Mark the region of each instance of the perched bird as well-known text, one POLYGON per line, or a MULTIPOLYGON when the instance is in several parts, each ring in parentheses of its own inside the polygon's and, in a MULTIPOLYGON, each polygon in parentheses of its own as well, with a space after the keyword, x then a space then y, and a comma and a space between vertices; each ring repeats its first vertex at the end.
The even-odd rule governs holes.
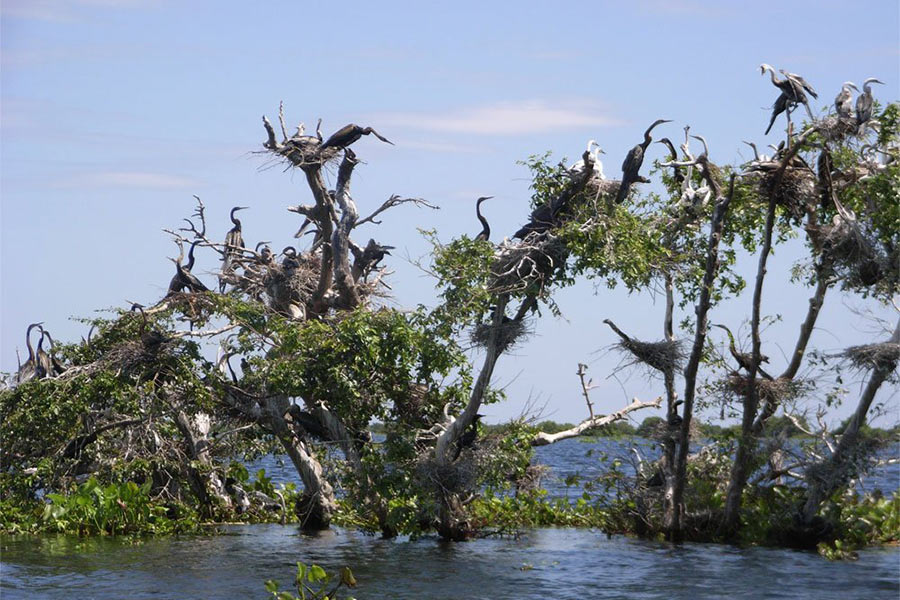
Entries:
POLYGON ((139 331, 139 335, 144 348, 149 352, 155 352, 162 343, 166 342, 169 338, 157 330, 148 328, 148 321, 144 310, 144 306, 138 303, 134 303, 131 307, 131 312, 139 311, 141 316, 141 325, 139 331))
POLYGON ((768 134, 777 115, 786 111, 789 115, 792 105, 803 104, 806 109, 811 120, 814 119, 805 91, 814 97, 818 97, 810 85, 801 77, 795 74, 787 74, 784 70, 780 70, 786 79, 778 79, 775 73, 775 69, 770 65, 763 63, 760 67, 761 74, 770 73, 772 84, 781 90, 781 94, 773 105, 773 113, 766 134, 768 134))
MULTIPOLYGON (((727 326, 720 324, 712 324, 712 326, 720 328, 726 331, 729 339, 729 351, 740 367, 750 373, 753 362, 753 358, 751 353, 742 352, 738 351, 733 334, 727 326)), ((761 366, 757 366, 757 371, 766 379, 772 380, 773 378, 764 371, 761 366)), ((760 354, 760 363, 768 363, 769 359, 767 355, 760 354)))
POLYGON ((777 117, 789 108, 789 100, 787 94, 781 93, 772 106, 772 112, 769 123, 765 132, 765 136, 769 133, 777 117))
POLYGON ((818 95, 812 87, 802 76, 793 73, 789 73, 782 69, 778 71, 787 78, 790 82, 796 86, 798 85, 807 93, 815 99, 817 99, 818 95))
MULTIPOLYGON (((678 154, 675 149, 673 143, 666 136, 656 142, 666 145, 670 152, 669 162, 678 162, 678 154)), ((684 181, 685 177, 681 170, 681 167, 677 165, 673 165, 673 178, 676 184, 681 185, 684 181)))
POLYGON ((630 190, 631 185, 637 182, 647 182, 647 180, 639 175, 639 171, 643 163, 645 151, 652 141, 650 134, 653 129, 660 124, 670 122, 670 120, 658 119, 645 131, 643 142, 634 146, 627 154, 622 166, 623 176, 615 201, 617 204, 621 204, 626 198, 630 190))
MULTIPOLYGON (((592 168, 594 172, 594 176, 604 179, 603 168, 602 162, 599 159, 599 154, 606 154, 595 140, 589 140, 587 145, 586 152, 591 155, 592 168)), ((581 158, 570 166, 568 170, 571 175, 576 176, 581 174, 585 165, 585 159, 581 158)))
POLYGON ((875 83, 884 84, 876 78, 869 78, 865 80, 863 87, 863 93, 858 96, 856 103, 856 114, 857 122, 860 128, 860 134, 864 128, 864 124, 870 120, 872 116, 874 99, 871 89, 870 84, 875 83))
POLYGON ((835 99, 835 106, 837 114, 841 118, 848 118, 852 116, 853 112, 852 94, 851 89, 859 91, 856 85, 852 82, 847 82, 843 83, 841 90, 835 99))
POLYGON ((28 351, 28 357, 24 364, 20 365, 16 374, 15 383, 19 384, 34 378, 41 379, 47 374, 36 355, 30 340, 31 331, 36 327, 40 328, 42 323, 31 323, 26 330, 26 347, 28 351))
POLYGON ((478 432, 477 427, 480 420, 485 415, 476 414, 472 423, 462 435, 455 441, 455 453, 452 460, 454 461, 458 459, 463 449, 472 447, 476 441, 478 432))
POLYGON ((195 246, 200 242, 196 241, 192 243, 188 253, 188 261, 187 265, 182 266, 181 261, 183 258, 183 250, 179 242, 179 247, 181 251, 178 258, 173 260, 176 266, 176 273, 170 282, 167 296, 180 292, 186 289, 193 293, 210 291, 196 276, 191 273, 194 263, 194 252, 195 246))
POLYGON ((42 338, 39 342, 37 352, 38 359, 43 367, 46 374, 51 377, 60 375, 67 369, 53 356, 55 343, 50 333, 41 327, 42 338), (42 351, 42 344, 44 336, 48 339, 49 345, 49 352, 42 351))
POLYGON ((230 210, 230 219, 234 226, 225 235, 222 272, 223 276, 219 281, 220 293, 224 293, 226 284, 226 276, 234 271, 234 262, 241 256, 244 243, 242 236, 242 225, 240 220, 235 217, 235 212, 245 209, 249 207, 235 206, 230 210))
POLYGON ((677 428, 681 426, 683 422, 683 417, 678 414, 677 410, 679 405, 683 404, 683 400, 678 400, 673 403, 672 409, 672 413, 667 417, 667 422, 670 428, 677 428))
POLYGON ((370 127, 363 128, 354 124, 348 124, 333 134, 320 146, 320 150, 332 147, 345 148, 359 140, 361 136, 370 134, 374 135, 380 140, 386 143, 393 145, 389 140, 379 134, 370 127))
POLYGON ((479 197, 476 202, 476 214, 478 219, 481 223, 483 228, 482 231, 477 234, 474 239, 478 241, 488 241, 490 234, 490 227, 488 222, 481 212, 481 205, 485 200, 493 198, 493 195, 488 197, 479 197))

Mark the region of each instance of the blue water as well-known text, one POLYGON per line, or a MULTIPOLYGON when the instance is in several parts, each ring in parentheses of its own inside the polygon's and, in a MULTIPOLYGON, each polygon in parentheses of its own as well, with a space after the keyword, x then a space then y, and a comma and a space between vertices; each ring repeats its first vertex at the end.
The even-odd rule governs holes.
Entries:
MULTIPOLYGON (((743 548, 710 544, 673 545, 618 536, 608 537, 600 531, 550 528, 527 531, 520 538, 486 539, 463 543, 444 543, 434 538, 385 540, 338 528, 316 537, 303 536, 295 526, 266 525, 228 526, 221 535, 173 537, 135 541, 104 538, 79 539, 65 536, 5 537, 0 540, 0 596, 4 600, 27 598, 67 599, 266 598, 263 582, 268 579, 280 580, 283 590, 291 582, 297 561, 319 564, 331 571, 350 565, 360 584, 352 593, 358 600, 390 598, 515 599, 622 598, 648 599, 755 598, 875 599, 900 597, 900 548, 895 546, 862 551, 858 561, 828 562, 814 553, 768 548, 743 548)), ((563 484, 566 477, 577 474, 586 479, 597 475, 605 468, 598 460, 598 451, 621 457, 625 469, 632 454, 628 445, 608 438, 589 442, 573 439, 537 449, 536 460, 553 469, 543 483, 554 496, 579 493, 563 484)), ((270 456, 250 465, 250 469, 263 467, 276 482, 298 481, 294 471, 270 456)), ((890 465, 864 481, 890 492, 900 487, 900 465, 890 465)), ((645 461, 653 458, 656 451, 648 441, 640 448, 645 461)))

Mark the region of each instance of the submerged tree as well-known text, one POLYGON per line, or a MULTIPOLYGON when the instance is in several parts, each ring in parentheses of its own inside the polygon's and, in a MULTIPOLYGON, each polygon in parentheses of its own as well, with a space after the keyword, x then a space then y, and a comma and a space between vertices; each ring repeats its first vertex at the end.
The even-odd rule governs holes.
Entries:
MULTIPOLYGON (((274 252, 267 242, 254 243, 231 209, 232 229, 222 237, 207 234, 206 209, 200 199, 187 227, 169 231, 180 251, 167 295, 153 306, 137 306, 91 322, 96 332, 80 344, 52 345, 49 353, 32 347, 11 388, 0 393, 5 438, 0 457, 5 496, 36 499, 40 490, 65 491, 87 476, 142 483, 172 511, 195 504, 204 518, 221 518, 252 504, 240 478, 242 459, 272 450, 288 456, 304 486, 290 499, 276 489, 256 490, 255 500, 286 513, 288 500, 305 529, 323 529, 336 517, 387 536, 435 528, 444 539, 464 539, 478 532, 470 507, 483 490, 526 478, 531 447, 572 437, 666 401, 666 416, 658 430, 662 461, 638 470, 640 531, 663 531, 672 539, 733 537, 750 477, 766 452, 758 443, 768 420, 809 387, 797 379, 826 291, 834 285, 883 300, 896 291, 900 276, 896 105, 891 105, 863 123, 847 110, 809 123, 798 136, 791 131, 778 153, 734 168, 714 165, 704 138, 685 133, 680 155, 666 137, 670 160, 656 165, 665 193, 631 194, 652 139, 648 128, 637 160, 625 161, 622 181, 607 179, 591 145, 570 169, 533 157, 532 211, 522 228, 498 244, 490 243, 490 227, 482 217, 482 233, 442 243, 429 232, 440 297, 436 307, 403 311, 386 307, 385 262, 393 247, 380 240, 355 241, 356 228, 403 204, 434 208, 421 198, 392 195, 368 216, 361 217, 350 184, 359 161, 352 147, 366 134, 391 143, 369 127, 348 125, 329 137, 305 135, 302 123, 291 136, 280 112, 281 136, 264 116, 264 155, 302 172, 313 202, 288 209, 304 218, 295 238, 309 242, 274 252), (479 422, 482 405, 503 399, 490 383, 499 358, 524 338, 543 307, 557 313, 552 293, 580 274, 634 290, 665 290, 661 340, 645 341, 628 334, 626 320, 606 318, 621 351, 662 378, 662 392, 655 402, 636 401, 608 415, 595 415, 583 367, 579 372, 588 415, 576 428, 551 435, 521 427, 485 436, 479 422), (815 290, 788 366, 775 378, 761 370, 762 291, 770 249, 796 232, 806 235, 815 290), (704 484, 691 475, 695 409, 716 399, 740 401, 741 431, 734 460, 720 463, 719 497, 726 499, 712 514, 695 503, 704 484), (751 308, 751 352, 743 352, 729 327, 730 357, 720 358, 708 339, 711 315, 720 299, 740 292, 745 282, 735 270, 735 255, 740 248, 761 254, 751 308), (216 252, 222 260, 216 292, 191 273, 195 251, 216 252), (676 309, 694 308, 686 324, 692 343, 676 338, 676 309), (482 349, 481 365, 471 365, 463 349, 470 342, 482 349), (369 429, 373 421, 384 423, 385 440, 376 442, 369 429), (336 189, 327 189, 324 173, 336 170, 336 189), (691 137, 702 143, 703 152, 691 151, 691 137)), ((880 350, 857 414, 833 454, 808 472, 809 490, 801 521, 810 523, 822 501, 848 482, 856 436, 878 389, 896 368, 896 339, 880 350)))

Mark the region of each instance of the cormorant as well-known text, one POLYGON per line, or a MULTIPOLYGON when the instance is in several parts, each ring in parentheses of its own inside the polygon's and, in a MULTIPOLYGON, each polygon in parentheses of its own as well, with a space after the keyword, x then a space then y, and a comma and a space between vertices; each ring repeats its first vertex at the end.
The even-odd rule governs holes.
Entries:
POLYGON ((363 128, 354 124, 348 124, 330 136, 320 147, 320 151, 330 147, 345 148, 359 140, 364 135, 374 134, 380 140, 386 143, 393 145, 389 140, 379 134, 370 127, 363 128))
POLYGON ((633 147, 627 154, 622 166, 623 176, 615 201, 617 204, 621 204, 626 198, 630 190, 631 185, 637 182, 647 182, 647 180, 639 175, 639 171, 642 165, 645 152, 652 140, 650 134, 653 129, 660 124, 670 122, 670 120, 658 119, 645 131, 643 142, 633 147))
POLYGON ((488 241, 490 234, 490 227, 488 222, 485 217, 481 213, 481 203, 486 200, 494 197, 490 196, 488 197, 479 197, 476 202, 476 214, 478 219, 482 224, 483 228, 481 232, 478 233, 474 239, 480 241, 488 241))

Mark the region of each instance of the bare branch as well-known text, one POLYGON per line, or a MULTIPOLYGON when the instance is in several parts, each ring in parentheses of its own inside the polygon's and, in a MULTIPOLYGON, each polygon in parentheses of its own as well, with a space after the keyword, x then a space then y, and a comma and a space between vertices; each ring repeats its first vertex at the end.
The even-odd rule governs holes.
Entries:
POLYGON ((646 408, 660 408, 662 401, 662 396, 658 396, 654 401, 648 402, 641 402, 635 397, 631 403, 619 410, 608 415, 592 417, 583 421, 575 427, 567 430, 552 434, 548 434, 540 431, 531 441, 532 446, 541 446, 551 444, 561 440, 579 436, 589 430, 616 422, 625 418, 629 413, 646 408))
POLYGON ((381 221, 376 221, 375 217, 392 207, 411 202, 418 206, 422 206, 436 210, 440 207, 431 204, 427 201, 421 198, 402 198, 397 195, 393 195, 370 215, 357 221, 355 226, 357 227, 367 222, 371 222, 375 224, 381 224, 381 221))

